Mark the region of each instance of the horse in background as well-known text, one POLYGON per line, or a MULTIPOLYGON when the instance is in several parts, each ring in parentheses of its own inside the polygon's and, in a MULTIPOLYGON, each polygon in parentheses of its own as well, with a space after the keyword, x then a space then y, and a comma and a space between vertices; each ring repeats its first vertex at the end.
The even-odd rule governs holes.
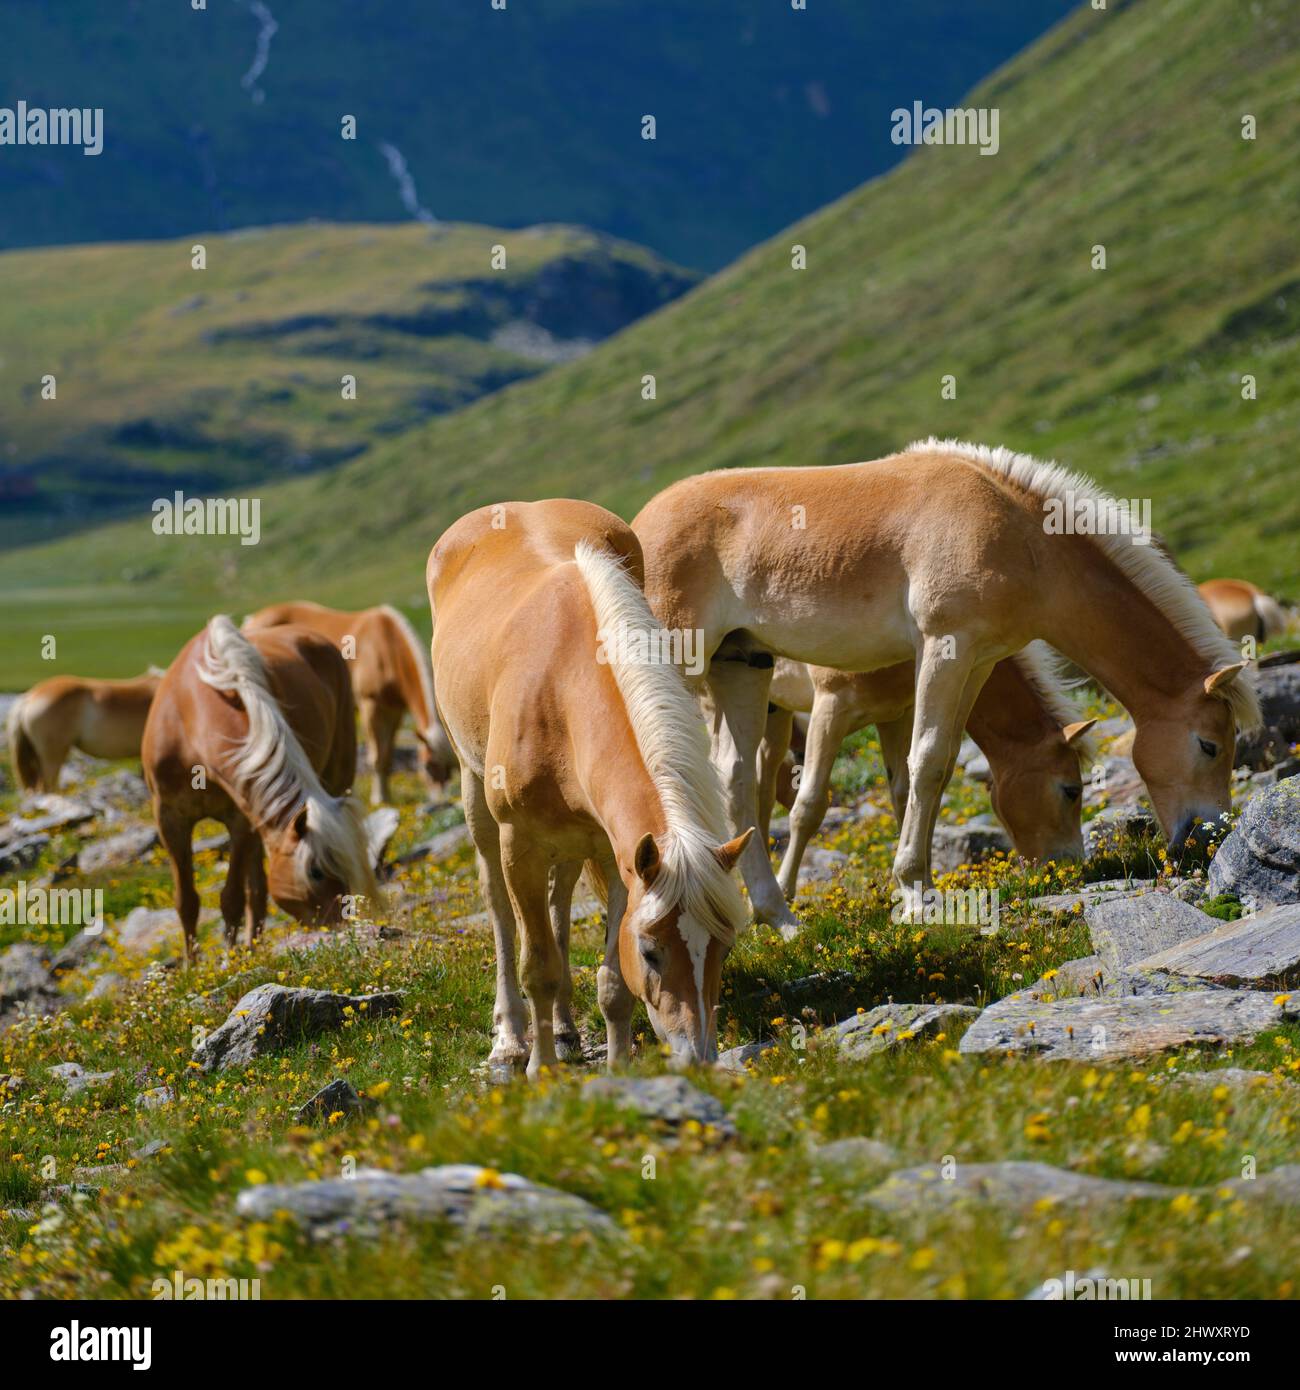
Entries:
POLYGON ((356 760, 355 711, 349 674, 339 650, 322 635, 287 625, 244 635, 227 616, 216 616, 182 650, 160 683, 144 732, 142 762, 160 836, 170 858, 187 962, 193 962, 200 901, 194 885, 191 842, 194 825, 208 817, 224 824, 231 834, 227 879, 220 898, 227 942, 234 945, 242 917, 250 947, 261 932, 269 896, 300 922, 334 923, 342 919, 344 897, 360 895, 379 902, 361 808, 350 793, 356 760))
POLYGON ((429 653, 406 618, 395 608, 385 605, 357 611, 336 610, 310 601, 293 601, 268 606, 246 617, 242 626, 248 633, 291 623, 327 636, 345 655, 373 774, 371 800, 374 805, 390 799, 389 780, 396 734, 404 713, 411 713, 420 747, 420 769, 431 791, 442 792, 454 768, 454 755, 438 718, 429 653))
POLYGON ((164 672, 153 666, 145 674, 126 680, 103 680, 70 676, 53 676, 38 683, 15 701, 8 714, 7 727, 10 758, 21 789, 56 793, 63 765, 73 747, 96 758, 111 759, 138 758, 149 710, 164 672))
POLYGON ((1197 586, 1219 627, 1235 642, 1250 636, 1261 642, 1287 631, 1294 619, 1278 600, 1264 593, 1248 581, 1224 578, 1205 581, 1197 586))
POLYGON ((634 999, 643 999, 655 1032, 679 1063, 714 1060, 722 962, 747 914, 731 870, 753 831, 726 843, 722 798, 699 710, 676 666, 651 654, 660 631, 641 591, 641 548, 625 522, 592 503, 553 500, 480 508, 457 521, 433 546, 426 573, 434 626, 433 660, 442 718, 460 760, 462 797, 496 944, 497 982, 492 1063, 526 1067, 531 1078, 558 1061, 557 1040, 571 1053, 577 1046, 568 962, 569 918, 573 892, 583 868, 608 905, 605 959, 598 973, 598 998, 606 1022, 610 1065, 628 1060, 634 999), (531 1014, 531 1052, 515 959, 516 923, 524 941, 520 968, 531 1014))
MULTIPOLYGON (((971 708, 966 731, 989 759, 992 805, 1020 854, 1029 859, 1081 859, 1082 767, 1094 762, 1098 750, 1087 734, 1096 720, 1080 720, 1049 650, 1034 643, 1024 651, 996 663, 971 708)), ((901 827, 909 791, 907 753, 911 730, 914 681, 913 662, 856 675, 779 658, 768 695, 773 706, 760 754, 760 831, 766 834, 776 793, 777 767, 784 760, 793 712, 810 712, 804 765, 790 813, 790 839, 777 876, 788 902, 794 900, 801 857, 825 816, 833 765, 844 738, 868 725, 876 725, 896 819, 901 827)))

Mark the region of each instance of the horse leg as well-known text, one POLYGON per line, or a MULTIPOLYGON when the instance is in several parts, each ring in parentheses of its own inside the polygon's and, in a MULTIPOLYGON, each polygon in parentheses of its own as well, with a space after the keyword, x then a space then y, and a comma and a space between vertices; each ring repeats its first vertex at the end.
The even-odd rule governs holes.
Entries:
POLYGON ((926 636, 918 662, 912 735, 908 762, 909 784, 906 808, 893 867, 893 877, 903 896, 904 920, 917 920, 923 908, 921 894, 931 886, 930 867, 931 837, 944 787, 956 758, 969 710, 993 663, 987 661, 977 668, 972 656, 948 655, 948 643, 945 638, 926 636))
POLYGON ((790 810, 790 838, 778 875, 778 881, 787 900, 793 902, 797 893, 799 867, 808 843, 824 819, 835 758, 852 721, 851 713, 838 707, 833 698, 818 693, 815 697, 808 733, 803 771, 794 805, 790 810))
POLYGON ((171 860, 176 907, 183 933, 184 958, 187 964, 193 964, 195 959, 195 942, 200 903, 193 879, 192 840, 193 821, 186 817, 167 810, 155 799, 154 810, 161 840, 171 860))
POLYGON ((757 779, 758 801, 758 829, 764 845, 768 844, 772 811, 776 800, 779 772, 790 746, 793 726, 793 712, 773 707, 768 713, 764 735, 760 746, 757 779))
POLYGON ((901 830, 908 798, 909 782, 907 759, 912 723, 911 711, 897 719, 883 722, 878 721, 876 727, 887 775, 892 806, 897 824, 901 830))
POLYGON ((247 904, 246 919, 248 945, 250 950, 260 937, 266 918, 268 903, 268 886, 262 840, 253 832, 246 863, 247 904))
POLYGON ((550 864, 539 846, 514 832, 511 826, 501 827, 501 861, 507 887, 522 937, 520 972, 531 1015, 533 1042, 526 1075, 534 1081, 546 1070, 555 1070, 558 1065, 554 1036, 554 1012, 562 972, 559 953, 548 910, 550 864))
POLYGON ((554 1032, 557 1055, 561 1061, 581 1060, 581 1042, 572 1014, 572 999, 573 987, 569 953, 573 893, 582 871, 581 861, 570 864, 560 864, 551 869, 549 885, 549 914, 561 965, 561 974, 554 1007, 554 1032))
POLYGON ((493 930, 496 966, 496 988, 493 1021, 493 1045, 489 1058, 489 1065, 514 1068, 523 1066, 528 1060, 525 1008, 517 977, 515 915, 507 889, 501 860, 499 828, 488 807, 482 779, 462 763, 462 797, 466 819, 475 847, 481 893, 493 930))
POLYGON ((607 1066, 611 1068, 629 1061, 631 1054, 631 1020, 636 1000, 622 976, 618 947, 621 922, 627 906, 626 889, 612 862, 606 867, 608 887, 607 919, 605 955, 597 977, 598 999, 607 1030, 607 1066))
MULTIPOLYGON (((723 660, 713 662, 707 679, 713 696, 713 758, 723 782, 733 834, 738 835, 756 824, 758 812, 756 788, 757 751, 766 723, 767 697, 772 667, 752 666, 745 661, 723 660)), ((772 868, 765 840, 753 835, 740 861, 743 877, 750 895, 753 918, 775 924, 787 940, 799 932, 799 921, 790 911, 772 868)))
POLYGON ((247 903, 247 860, 250 849, 249 838, 256 838, 250 827, 237 825, 230 828, 230 848, 227 877, 220 896, 220 903, 228 948, 236 944, 241 920, 245 915, 247 903))
POLYGON ((358 706, 372 779, 370 798, 372 805, 379 806, 386 798, 387 765, 383 760, 381 729, 383 713, 378 700, 366 697, 359 700, 358 706))

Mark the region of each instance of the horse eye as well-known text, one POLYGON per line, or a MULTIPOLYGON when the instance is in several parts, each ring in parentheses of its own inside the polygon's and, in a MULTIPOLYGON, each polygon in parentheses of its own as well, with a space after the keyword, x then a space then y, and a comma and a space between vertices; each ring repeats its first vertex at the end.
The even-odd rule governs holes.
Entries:
POLYGON ((1068 800, 1072 802, 1079 799, 1082 790, 1081 785, 1073 784, 1063 784, 1062 789, 1063 793, 1068 800))
POLYGON ((1212 758, 1216 756, 1218 751, 1217 746, 1213 743, 1202 738, 1198 738, 1199 745, 1203 753, 1207 756, 1212 758))
POLYGON ((652 947, 641 947, 641 954, 644 964, 657 971, 661 968, 661 957, 659 951, 652 947))
POLYGON ((314 881, 323 881, 325 877, 324 871, 317 865, 313 864, 309 870, 309 877, 314 881))

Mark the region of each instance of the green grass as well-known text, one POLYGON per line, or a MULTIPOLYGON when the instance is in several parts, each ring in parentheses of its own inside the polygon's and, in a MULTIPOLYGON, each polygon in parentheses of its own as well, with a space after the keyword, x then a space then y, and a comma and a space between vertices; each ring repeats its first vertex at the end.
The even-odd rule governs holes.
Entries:
POLYGON ((1084 469, 1124 496, 1151 497, 1155 523, 1193 576, 1240 575, 1282 593, 1295 589, 1294 539, 1300 517, 1293 462, 1300 450, 1299 247, 1291 224, 1300 193, 1300 38, 1285 0, 1264 0, 1246 10, 1182 0, 1139 0, 1100 12, 1087 7, 980 87, 968 100, 1001 110, 1001 152, 991 159, 963 147, 932 147, 760 247, 689 295, 574 362, 385 441, 339 469, 265 490, 262 544, 243 548, 213 537, 172 541, 149 534, 145 517, 69 541, 0 555, 0 671, 11 685, 50 672, 37 647, 42 634, 59 636, 61 668, 108 674, 167 659, 210 613, 297 594, 348 606, 383 600, 420 610, 427 551, 444 528, 472 506, 508 498, 580 495, 627 515, 674 478, 710 467, 828 463, 875 457, 933 432, 1010 445, 1084 469), (1241 114, 1257 116, 1258 139, 1241 140, 1241 114), (808 269, 791 270, 792 244, 807 246, 808 269), (1241 375, 1257 377, 1258 400, 1241 399, 1241 375), (1091 247, 1106 245, 1108 269, 1090 269, 1091 247), (940 399, 943 375, 957 377, 957 399, 940 399), (657 377, 657 399, 641 399, 643 375, 657 377))
MULTIPOLYGON (((721 1044, 763 1039, 775 1045, 744 1077, 698 1072, 692 1081, 722 1099, 740 1133, 728 1141, 697 1125, 675 1135, 585 1092, 595 1068, 569 1067, 538 1085, 493 1083, 484 1074, 493 992, 492 942, 486 928, 463 919, 480 908, 469 855, 400 871, 416 902, 397 939, 276 952, 290 924, 275 911, 258 950, 224 959, 210 926, 196 967, 163 969, 111 946, 71 985, 75 1000, 64 1014, 0 1034, 0 1076, 21 1076, 0 1116, 0 1293, 5 1296, 148 1297, 154 1278, 260 1278, 262 1297, 493 1297, 675 1298, 828 1297, 1017 1298, 1067 1269, 1151 1280, 1154 1297, 1295 1297, 1300 1215, 1224 1195, 1103 1207, 1082 1220, 1048 1203, 1022 1214, 975 1208, 882 1214, 863 1199, 896 1166, 1031 1159, 1094 1175, 1211 1187, 1239 1176, 1248 1157, 1262 1174, 1293 1159, 1300 1117, 1300 1028, 1286 1027, 1235 1049, 1191 1049, 1134 1063, 1082 1065, 959 1055, 959 1028, 860 1063, 805 1044, 817 1027, 887 1000, 988 1003, 1090 949, 1081 916, 1037 912, 1029 898, 1080 884, 1082 869, 996 859, 940 883, 999 887, 1003 929, 992 938, 953 928, 920 929, 890 921, 887 871, 894 826, 880 815, 820 839, 851 854, 842 880, 800 896, 806 930, 791 944, 766 927, 746 931, 725 966, 721 1044), (379 1236, 308 1240, 285 1220, 249 1224, 234 1217, 235 1196, 249 1184, 313 1180, 370 1165, 404 1172, 445 1161, 515 1172, 586 1198, 612 1217, 617 1234, 462 1235, 449 1226, 395 1226, 379 1236), (266 980, 350 992, 402 989, 403 1013, 284 1048, 240 1070, 207 1076, 188 1065, 196 1029, 217 1026, 243 992, 266 980), (365 1119, 300 1127, 294 1112, 321 1084, 343 1075, 374 1102, 365 1119), (839 1169, 817 1159, 817 1145, 860 1134, 893 1146, 896 1161, 839 1169), (1271 1071, 1277 1082, 1261 1089, 1178 1084, 1177 1075, 1220 1065, 1271 1071), (47 1067, 68 1060, 119 1074, 103 1088, 69 1098, 47 1067), (136 1092, 167 1084, 177 1099, 159 1111, 136 1108, 136 1092), (114 997, 84 1000, 92 980, 111 970, 127 981, 114 997), (53 1198, 52 1184, 87 1181, 99 1191, 53 1198), (137 1161, 130 1155, 155 1138, 169 1145, 161 1156, 137 1161), (824 987, 794 986, 816 972, 828 977, 824 987)), ((585 1035, 604 1039, 595 993, 601 923, 588 917, 574 927, 575 1014, 585 1035)), ((168 898, 157 856, 113 882, 109 919, 168 898)), ((398 851, 454 816, 425 820, 415 776, 397 773, 398 851)), ((839 761, 836 780, 885 804, 886 788, 860 772, 875 754, 865 734, 839 761)), ((957 820, 989 809, 984 789, 957 774, 944 813, 957 820)), ((637 1013, 635 1072, 654 1073, 663 1066, 644 1016, 637 1013)), ((209 854, 198 871, 204 909, 214 909, 225 866, 209 854)))

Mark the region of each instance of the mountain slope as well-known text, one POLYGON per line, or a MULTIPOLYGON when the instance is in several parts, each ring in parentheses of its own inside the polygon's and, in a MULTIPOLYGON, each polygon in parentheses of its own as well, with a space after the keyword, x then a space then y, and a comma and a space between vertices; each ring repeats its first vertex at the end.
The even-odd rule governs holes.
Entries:
POLYGON ((492 249, 506 234, 494 228, 445 224, 434 229, 415 225, 275 228, 164 243, 131 243, 0 254, 0 301, 16 353, 0 369, 0 543, 30 541, 138 508, 174 488, 212 493, 327 467, 437 415, 574 355, 685 290, 696 279, 642 249, 579 229, 545 226, 512 235, 507 265, 492 269, 492 249), (57 396, 45 400, 40 384, 47 373, 55 377, 57 396), (342 399, 343 375, 356 377, 355 399, 342 399), (193 246, 203 246, 207 268, 192 268, 193 246))
POLYGON ((888 112, 902 101, 948 102, 1067 13, 1072 0, 911 0, 904 6, 816 0, 799 12, 786 0, 512 0, 503 10, 484 0, 385 0, 323 5, 309 0, 211 0, 198 12, 186 1, 24 0, 5 5, 0 53, 0 103, 104 108, 104 152, 88 159, 78 150, 9 147, 0 152, 0 247, 162 237, 316 218, 340 221, 404 220, 420 207, 443 219, 517 227, 551 220, 583 224, 647 245, 685 265, 715 269, 792 219, 895 164, 902 152, 888 142, 888 112), (640 138, 646 113, 658 117, 656 141, 640 138), (343 116, 356 117, 356 139, 342 139, 343 116))
POLYGON ((60 663, 80 657, 117 669, 166 656, 210 612, 292 592, 348 604, 387 598, 419 612, 426 551, 443 527, 469 507, 510 496, 585 495, 627 515, 671 479, 708 467, 839 462, 875 456, 932 432, 1008 444, 1088 470, 1123 495, 1152 497, 1155 521, 1194 576, 1237 572, 1275 590, 1293 587, 1300 505, 1293 474, 1300 441, 1300 261, 1293 211, 1300 201, 1300 31, 1287 0, 1260 0, 1248 13, 1181 0, 1138 0, 1100 13, 1087 8, 984 85, 971 100, 1001 108, 1001 152, 986 159, 970 148, 935 146, 756 250, 731 269, 579 360, 386 443, 326 476, 287 484, 265 494, 262 545, 241 550, 217 539, 155 542, 146 524, 105 529, 78 545, 34 548, 0 558, 0 600, 11 613, 0 654, 7 680, 39 672, 35 642, 54 625, 67 636, 60 663), (123 580, 124 555, 148 552, 150 572, 123 580), (791 270, 790 246, 807 246, 808 269, 791 270), (1257 117, 1258 139, 1241 140, 1242 113, 1257 117), (1257 377, 1258 400, 1242 400, 1242 375, 1257 377), (657 400, 641 400, 643 375, 657 376, 657 400), (1095 244, 1106 245, 1108 269, 1090 268, 1095 244), (956 376, 956 400, 940 399, 943 375, 956 376))

